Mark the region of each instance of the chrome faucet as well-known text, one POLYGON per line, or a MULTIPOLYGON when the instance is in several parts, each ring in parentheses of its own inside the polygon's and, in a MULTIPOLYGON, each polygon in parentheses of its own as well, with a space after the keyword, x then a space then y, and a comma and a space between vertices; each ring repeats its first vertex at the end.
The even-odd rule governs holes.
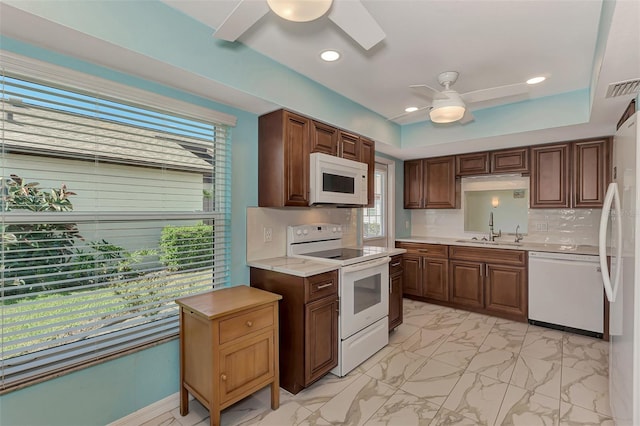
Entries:
POLYGON ((494 232, 493 213, 494 212, 490 212, 489 223, 489 241, 494 241, 496 236, 497 237, 501 237, 501 229, 497 234, 495 233, 494 232))
POLYGON ((523 238, 523 235, 518 233, 520 226, 521 225, 517 225, 515 233, 515 243, 519 243, 523 238))

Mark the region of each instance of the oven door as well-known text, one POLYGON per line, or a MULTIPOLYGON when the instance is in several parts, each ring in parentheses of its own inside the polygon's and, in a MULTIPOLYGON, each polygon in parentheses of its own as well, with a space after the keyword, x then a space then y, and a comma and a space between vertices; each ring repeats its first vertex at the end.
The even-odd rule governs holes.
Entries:
POLYGON ((340 325, 341 339, 346 339, 354 334, 388 315, 389 274, 388 270, 389 256, 347 266, 342 266, 340 274, 340 325))

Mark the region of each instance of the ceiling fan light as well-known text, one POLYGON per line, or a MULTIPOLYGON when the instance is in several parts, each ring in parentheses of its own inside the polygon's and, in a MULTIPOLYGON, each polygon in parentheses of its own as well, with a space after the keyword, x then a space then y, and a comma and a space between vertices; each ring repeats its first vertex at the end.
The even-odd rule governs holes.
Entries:
POLYGON ((297 22, 305 22, 312 21, 321 17, 328 11, 332 4, 332 0, 266 0, 271 10, 279 16, 287 20, 297 22))
POLYGON ((429 114, 432 122, 437 123, 449 123, 454 122, 460 120, 464 116, 465 112, 465 106, 453 105, 451 106, 444 106, 437 108, 432 109, 429 114))

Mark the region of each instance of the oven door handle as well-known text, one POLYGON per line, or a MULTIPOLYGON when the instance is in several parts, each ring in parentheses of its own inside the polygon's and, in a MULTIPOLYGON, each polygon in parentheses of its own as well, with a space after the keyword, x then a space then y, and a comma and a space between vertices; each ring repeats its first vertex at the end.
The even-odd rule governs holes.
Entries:
POLYGON ((342 266, 342 273, 351 273, 361 271, 367 269, 373 268, 387 264, 390 262, 390 257, 384 257, 384 258, 358 263, 354 265, 342 266))

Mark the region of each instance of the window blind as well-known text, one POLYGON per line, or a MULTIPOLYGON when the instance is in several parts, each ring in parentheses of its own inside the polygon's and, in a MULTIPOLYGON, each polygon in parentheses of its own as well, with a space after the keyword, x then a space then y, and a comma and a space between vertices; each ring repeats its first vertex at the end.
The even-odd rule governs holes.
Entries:
POLYGON ((228 127, 196 117, 138 103, 110 98, 108 93, 75 89, 6 72, 1 74, 2 128, 1 268, 0 273, 1 391, 10 390, 25 383, 175 336, 178 331, 176 298, 228 285, 230 246, 230 148, 228 127))

